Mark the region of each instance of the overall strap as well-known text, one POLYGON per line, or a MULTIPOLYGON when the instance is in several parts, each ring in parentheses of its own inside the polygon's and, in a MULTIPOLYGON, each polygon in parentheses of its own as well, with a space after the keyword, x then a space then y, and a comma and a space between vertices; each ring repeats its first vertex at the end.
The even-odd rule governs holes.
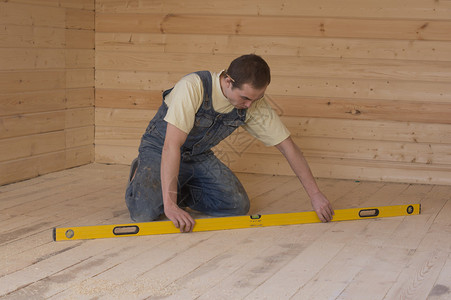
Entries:
POLYGON ((203 103, 202 105, 204 109, 208 110, 212 108, 212 80, 211 73, 208 71, 199 71, 195 72, 200 78, 203 84, 204 93, 203 94, 203 103))

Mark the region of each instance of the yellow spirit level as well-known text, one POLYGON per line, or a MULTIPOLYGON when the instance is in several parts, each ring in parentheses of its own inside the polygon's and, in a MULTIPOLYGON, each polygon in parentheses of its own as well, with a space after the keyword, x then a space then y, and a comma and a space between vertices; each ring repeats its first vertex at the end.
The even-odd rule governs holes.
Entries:
MULTIPOLYGON (((54 241, 119 237, 180 233, 179 229, 175 227, 171 221, 155 221, 151 222, 110 225, 84 226, 80 227, 56 228, 53 229, 53 237, 54 241)), ((274 214, 227 217, 196 219, 193 232, 234 229, 273 226, 292 225, 296 224, 317 223, 321 222, 314 211, 307 212, 288 213, 274 214)), ((403 205, 362 208, 341 209, 335 210, 335 214, 332 221, 356 220, 360 219, 414 215, 420 214, 421 204, 403 205)))

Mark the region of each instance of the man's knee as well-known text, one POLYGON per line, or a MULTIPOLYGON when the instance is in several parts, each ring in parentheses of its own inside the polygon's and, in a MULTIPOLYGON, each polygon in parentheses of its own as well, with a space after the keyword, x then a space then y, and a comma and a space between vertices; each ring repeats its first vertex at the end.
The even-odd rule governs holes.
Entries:
POLYGON ((248 197, 246 193, 241 193, 237 195, 234 203, 235 205, 235 214, 238 215, 245 215, 249 212, 250 206, 250 202, 248 197))
POLYGON ((154 221, 158 219, 159 219, 162 214, 162 210, 158 208, 154 208, 150 207, 147 205, 129 205, 129 203, 127 203, 128 209, 129 209, 130 217, 134 222, 147 222, 154 221))
POLYGON ((130 211, 130 215, 131 219, 135 222, 147 222, 154 221, 158 219, 159 219, 160 215, 143 213, 140 212, 138 213, 130 211))
POLYGON ((134 194, 132 187, 128 187, 126 192, 125 199, 126 205, 129 211, 131 219, 136 222, 145 222, 157 220, 161 215, 163 213, 163 209, 162 204, 158 205, 157 203, 153 203, 149 201, 149 197, 142 197, 139 192, 134 194))

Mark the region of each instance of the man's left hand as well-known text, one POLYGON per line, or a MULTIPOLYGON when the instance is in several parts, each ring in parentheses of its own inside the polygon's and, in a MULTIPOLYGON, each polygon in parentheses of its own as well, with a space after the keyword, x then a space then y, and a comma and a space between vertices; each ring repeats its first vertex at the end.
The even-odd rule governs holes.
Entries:
POLYGON ((311 197, 312 206, 319 218, 322 222, 328 222, 332 220, 334 213, 332 206, 327 198, 320 192, 318 192, 311 197))

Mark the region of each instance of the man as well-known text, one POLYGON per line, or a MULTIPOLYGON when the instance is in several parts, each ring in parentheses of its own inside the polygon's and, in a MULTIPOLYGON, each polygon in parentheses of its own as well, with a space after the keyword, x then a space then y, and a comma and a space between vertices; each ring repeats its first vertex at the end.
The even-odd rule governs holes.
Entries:
POLYGON ((138 158, 133 161, 126 193, 126 203, 132 219, 139 222, 156 220, 164 213, 182 233, 192 231, 195 222, 191 215, 180 207, 188 207, 212 216, 227 216, 248 214, 249 206, 249 199, 243 187, 233 172, 214 155, 211 149, 240 126, 244 127, 248 132, 268 146, 275 146, 286 158, 303 185, 309 196, 313 207, 321 221, 326 222, 331 220, 334 212, 330 203, 320 191, 301 151, 293 142, 287 129, 263 97, 270 82, 270 69, 266 62, 259 56, 252 54, 236 58, 225 72, 215 73, 203 71, 190 74, 181 79, 173 88, 163 93, 163 102, 155 116, 150 122, 142 138, 138 158))

